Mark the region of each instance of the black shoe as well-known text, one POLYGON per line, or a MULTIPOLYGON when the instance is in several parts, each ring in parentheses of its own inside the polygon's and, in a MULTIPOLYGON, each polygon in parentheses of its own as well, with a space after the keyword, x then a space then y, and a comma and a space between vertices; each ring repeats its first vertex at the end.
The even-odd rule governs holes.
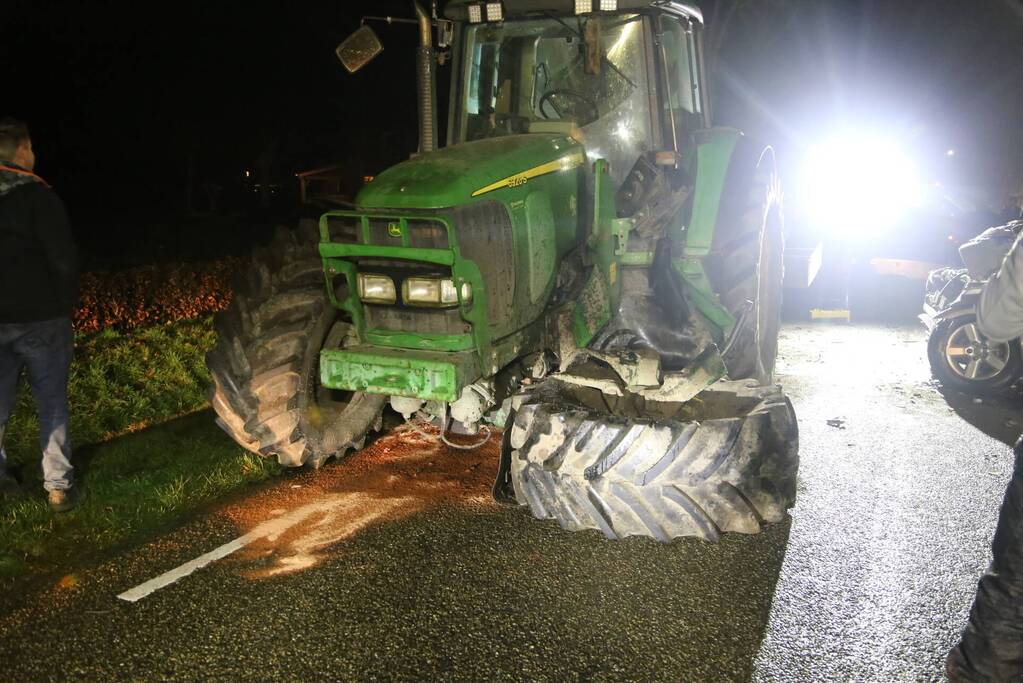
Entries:
POLYGON ((78 498, 77 489, 73 487, 65 490, 53 490, 48 492, 48 503, 51 510, 55 512, 65 512, 74 508, 78 502, 78 498))

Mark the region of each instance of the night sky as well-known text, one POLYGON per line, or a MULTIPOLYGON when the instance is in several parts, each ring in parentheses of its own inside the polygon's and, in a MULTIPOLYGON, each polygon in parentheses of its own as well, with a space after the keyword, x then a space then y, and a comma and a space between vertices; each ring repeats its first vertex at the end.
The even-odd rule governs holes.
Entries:
MULTIPOLYGON (((361 13, 410 15, 407 2, 312 2, 290 3, 178 2, 161 4, 6 0, 0 34, 4 65, 0 111, 29 122, 39 158, 37 169, 64 195, 76 222, 92 224, 139 219, 140 211, 164 214, 185 209, 191 184, 193 206, 202 206, 201 187, 215 183, 229 196, 247 169, 267 168, 276 182, 289 183, 295 171, 342 161, 369 174, 408 156, 416 145, 413 60, 414 28, 375 25, 387 49, 379 59, 357 75, 347 75, 332 52, 337 43, 358 26, 361 13)), ((718 122, 737 125, 777 144, 783 157, 792 160, 815 134, 844 119, 872 122, 896 131, 926 156, 953 146, 961 150, 956 173, 961 184, 1023 184, 1023 135, 1018 117, 1023 107, 1023 5, 1017 0, 854 1, 764 0, 729 22, 722 44, 715 95, 718 122)), ((719 16, 710 2, 703 4, 708 17, 719 16)))

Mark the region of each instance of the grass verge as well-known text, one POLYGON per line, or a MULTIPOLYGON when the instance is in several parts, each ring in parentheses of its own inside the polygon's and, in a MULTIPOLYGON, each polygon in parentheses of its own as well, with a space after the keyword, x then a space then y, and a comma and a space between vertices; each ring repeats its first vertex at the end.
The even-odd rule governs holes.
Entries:
POLYGON ((80 552, 96 552, 176 520, 204 503, 279 471, 277 463, 240 449, 214 425, 212 412, 203 411, 136 434, 129 434, 205 408, 208 378, 203 358, 215 340, 209 317, 136 330, 130 333, 107 331, 78 337, 69 388, 75 471, 83 499, 77 510, 57 516, 49 511, 43 494, 34 405, 28 392, 23 386, 5 438, 10 470, 23 482, 24 497, 0 502, 0 576, 20 575, 34 568, 67 564, 80 552))

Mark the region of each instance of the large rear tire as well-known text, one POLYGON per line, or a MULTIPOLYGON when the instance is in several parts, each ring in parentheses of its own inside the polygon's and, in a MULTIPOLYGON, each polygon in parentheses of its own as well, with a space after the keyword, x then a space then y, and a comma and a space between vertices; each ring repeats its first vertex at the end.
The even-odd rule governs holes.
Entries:
POLYGON ((687 405, 672 419, 641 419, 594 410, 591 400, 572 401, 574 390, 563 386, 545 398, 542 392, 518 408, 509 429, 510 477, 516 499, 540 519, 552 518, 567 530, 597 529, 611 539, 639 535, 666 542, 681 536, 696 536, 713 542, 724 532, 757 533, 764 523, 780 522, 795 500, 798 463, 798 430, 792 406, 776 387, 746 386, 748 382, 723 382, 701 394, 703 415, 686 416, 687 405))
POLYGON ((340 347, 349 327, 326 297, 321 260, 317 252, 318 232, 314 221, 303 221, 297 231, 279 229, 269 247, 256 250, 236 283, 232 304, 213 321, 219 340, 206 359, 213 381, 209 396, 220 426, 243 447, 264 455, 276 455, 281 464, 321 466, 328 458, 361 448, 370 429, 379 429, 385 397, 326 389, 319 384, 319 351, 325 346, 340 347))
POLYGON ((746 333, 736 340, 726 359, 729 379, 753 378, 763 385, 772 382, 777 352, 781 313, 784 269, 784 241, 780 186, 777 175, 773 150, 756 146, 743 140, 734 153, 719 208, 718 218, 708 264, 708 276, 724 307, 737 319, 747 318, 746 333))

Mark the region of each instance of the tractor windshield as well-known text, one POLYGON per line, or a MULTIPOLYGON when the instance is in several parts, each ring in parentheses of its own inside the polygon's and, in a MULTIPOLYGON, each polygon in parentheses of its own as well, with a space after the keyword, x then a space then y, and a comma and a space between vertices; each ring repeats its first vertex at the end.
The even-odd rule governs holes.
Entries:
POLYGON ((455 142, 526 133, 580 130, 590 156, 606 158, 624 177, 638 156, 647 149, 650 139, 650 113, 643 17, 634 14, 589 20, 588 24, 574 17, 511 21, 496 25, 472 25, 466 33, 461 96, 456 121, 455 142))

